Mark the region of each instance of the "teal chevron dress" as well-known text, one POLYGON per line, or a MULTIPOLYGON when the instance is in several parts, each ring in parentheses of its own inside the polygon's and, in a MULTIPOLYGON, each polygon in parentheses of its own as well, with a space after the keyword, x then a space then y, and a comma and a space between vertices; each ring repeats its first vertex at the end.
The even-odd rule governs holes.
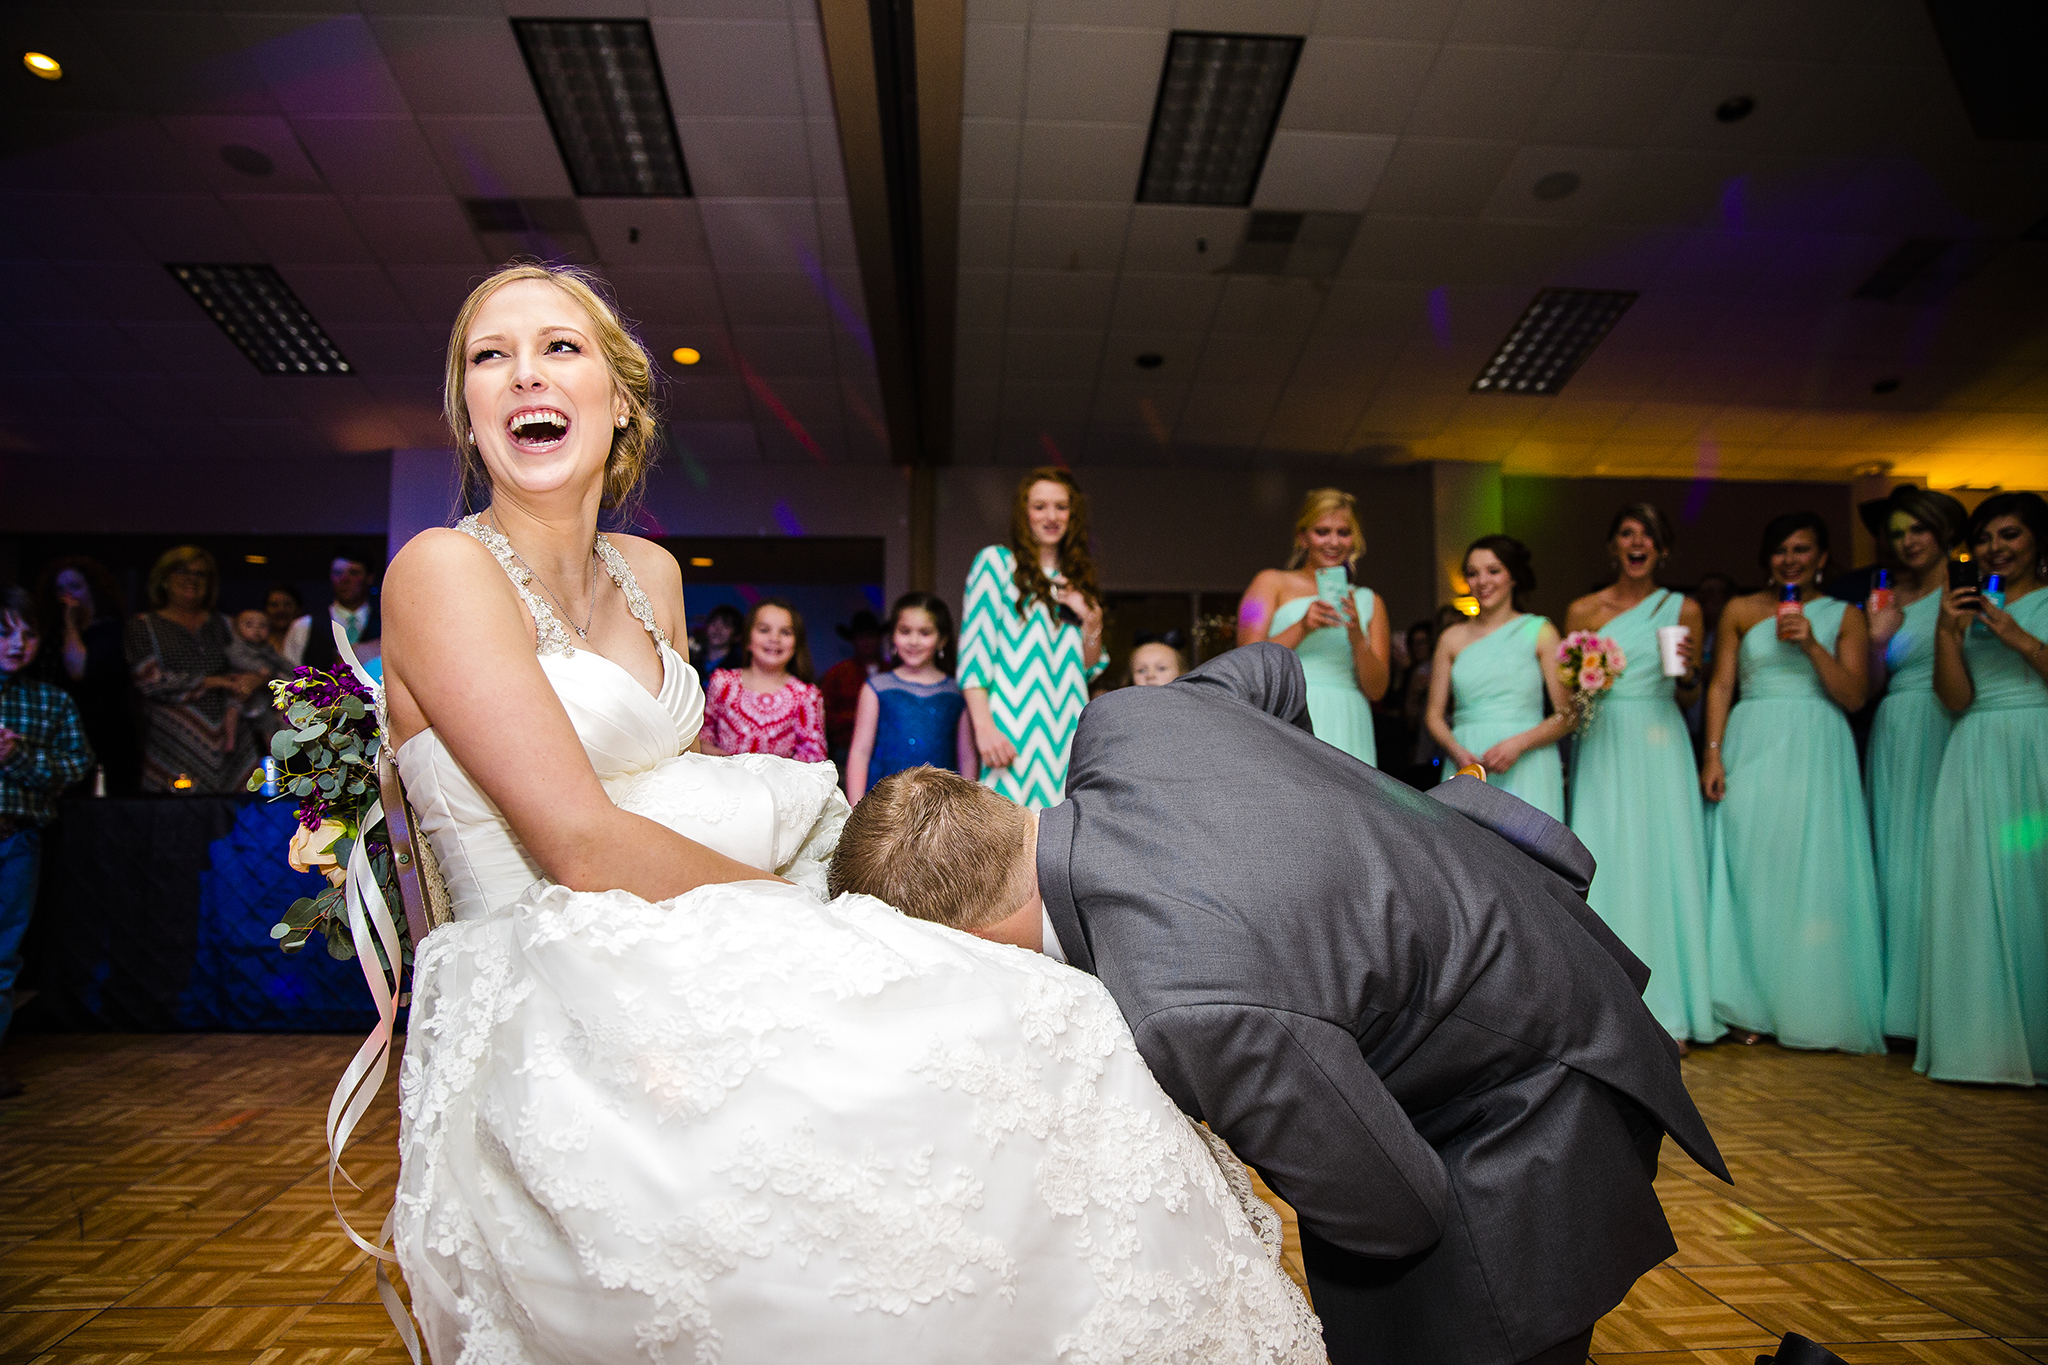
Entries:
POLYGON ((1655 1018, 1675 1039, 1711 1042, 1720 1035, 1708 982, 1706 844, 1705 817, 1688 729, 1675 700, 1676 681, 1661 674, 1656 631, 1679 623, 1684 596, 1661 590, 1609 621, 1598 632, 1618 643, 1629 663, 1578 734, 1571 776, 1571 827, 1595 858, 1598 867, 1587 902, 1652 971, 1644 999, 1655 1018))
MULTIPOLYGON (((1963 645, 1974 692, 1972 706, 1957 720, 1942 760, 1929 828, 1917 1070, 1939 1080, 2048 1085, 2048 686, 2019 654, 1973 623, 1963 645)), ((2037 589, 2007 607, 2018 626, 2037 640, 2048 640, 2048 589, 2037 589)))
MULTIPOLYGON (((1812 663, 1795 645, 1779 640, 1769 616, 1743 634, 1739 648, 1740 697, 1723 736, 1726 797, 1708 813, 1710 982, 1717 1016, 1737 1028, 1775 1035, 1785 1046, 1869 1053, 1884 1051, 1882 935, 1868 823, 1852 734, 1842 711, 1827 694, 1812 663)), ((1833 651, 1849 604, 1820 596, 1803 604, 1817 642, 1833 651)))
MULTIPOLYGON (((1370 764, 1377 764, 1376 744, 1371 707, 1359 687, 1348 630, 1338 625, 1307 633, 1295 648, 1306 675, 1308 712, 1316 737, 1370 764)), ((1311 595, 1283 603, 1276 611, 1268 634, 1278 634, 1302 620, 1315 597, 1311 595)), ((1369 588, 1355 587, 1352 598, 1361 630, 1369 628, 1375 606, 1375 596, 1369 588)))
POLYGON ((1934 789, 1953 721, 1933 690, 1934 638, 1942 593, 1934 590, 1904 608, 1904 621, 1886 647, 1888 690, 1874 717, 1867 750, 1865 789, 1870 812, 1877 883, 1885 933, 1886 983, 1884 1033, 1908 1038, 1918 1036, 1921 940, 1926 890, 1925 867, 1934 789))
MULTIPOLYGON (((1544 618, 1524 613, 1463 648, 1451 664, 1452 734, 1474 756, 1482 756, 1492 745, 1541 724, 1545 698, 1544 663, 1536 658, 1536 641, 1544 618)), ((1555 745, 1528 751, 1504 773, 1488 773, 1488 782, 1516 796, 1562 822, 1566 813, 1562 764, 1555 745)), ((1442 780, 1454 777, 1456 764, 1443 764, 1442 780)))
POLYGON ((972 563, 966 585, 957 677, 962 689, 985 689, 996 728, 1017 750, 1017 760, 1005 770, 983 769, 981 782, 1029 809, 1045 809, 1062 801, 1072 739, 1088 697, 1088 681, 1107 666, 1106 655, 1091 670, 1085 666, 1079 627, 1050 615, 1041 601, 1031 598, 1020 613, 1013 573, 1016 561, 1009 547, 997 545, 981 549, 972 563))

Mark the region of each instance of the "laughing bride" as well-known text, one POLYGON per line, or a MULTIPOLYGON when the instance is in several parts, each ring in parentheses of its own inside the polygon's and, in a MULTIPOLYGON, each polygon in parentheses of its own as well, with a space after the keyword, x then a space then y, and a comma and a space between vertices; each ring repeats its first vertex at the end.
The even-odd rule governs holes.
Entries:
POLYGON ((652 542, 596 532, 600 510, 632 499, 656 434, 647 355, 584 275, 524 265, 500 271, 474 291, 458 316, 448 352, 447 406, 475 516, 415 538, 390 565, 384 597, 387 702, 398 767, 447 881, 456 916, 418 946, 410 1037, 401 1070, 401 1160, 395 1247, 436 1362, 668 1362, 1321 1361, 1316 1321, 1278 1267, 1276 1226, 1235 1163, 1175 1110, 1142 1065, 1113 1002, 1091 977, 849 897, 825 903, 822 871, 847 811, 828 766, 694 753, 703 700, 695 674, 670 646, 685 622, 678 565, 652 542))

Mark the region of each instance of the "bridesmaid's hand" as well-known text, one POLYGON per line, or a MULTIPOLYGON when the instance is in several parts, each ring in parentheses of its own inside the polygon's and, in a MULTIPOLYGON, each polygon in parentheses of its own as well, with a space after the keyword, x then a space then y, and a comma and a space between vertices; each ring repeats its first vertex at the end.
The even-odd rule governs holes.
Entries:
POLYGON ((1099 632, 1102 610, 1099 604, 1091 603, 1087 597, 1073 587, 1066 587, 1062 590, 1056 590, 1054 594, 1055 600, 1073 612, 1084 633, 1099 632))
POLYGON ((2024 654, 2030 653, 2036 645, 2033 638, 2018 626, 2010 614, 1987 598, 1981 597, 1974 611, 2000 642, 2024 654))
POLYGON ((1779 640, 1794 644, 1803 649, 1813 640, 1812 624, 1803 611, 1785 611, 1779 613, 1776 619, 1776 633, 1779 640))
POLYGON ((1726 787, 1725 769, 1717 751, 1710 750, 1701 770, 1700 783, 1703 795, 1709 802, 1719 802, 1725 797, 1726 787))
POLYGON ((1874 644, 1881 648, 1888 643, 1902 627, 1904 618, 1903 609, 1894 604, 1881 609, 1872 605, 1878 595, 1873 591, 1865 605, 1871 639, 1874 644))
POLYGON ((1523 753, 1522 749, 1512 740, 1503 740, 1490 748, 1477 760, 1490 776, 1507 772, 1523 753))
POLYGON ((1344 625, 1346 621, 1345 614, 1332 604, 1320 598, 1311 601, 1301 622, 1304 634, 1321 629, 1344 625))
POLYGON ((1976 619, 1980 606, 1986 605, 1978 587, 1950 587, 1943 594, 1938 615, 1937 628, 1959 640, 1965 635, 1971 622, 1976 619))

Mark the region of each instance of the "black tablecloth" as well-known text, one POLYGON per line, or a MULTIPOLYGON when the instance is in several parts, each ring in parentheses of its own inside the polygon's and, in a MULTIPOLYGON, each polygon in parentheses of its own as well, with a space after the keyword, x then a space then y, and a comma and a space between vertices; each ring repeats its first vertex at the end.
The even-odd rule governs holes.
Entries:
POLYGON ((17 1017, 16 1028, 41 1031, 366 1030, 375 1019, 357 963, 330 960, 318 938, 289 958, 278 950, 268 931, 292 900, 322 888, 319 876, 290 872, 284 856, 294 823, 290 806, 248 797, 166 796, 68 800, 45 836, 40 895, 25 948, 23 986, 38 993, 17 1017))

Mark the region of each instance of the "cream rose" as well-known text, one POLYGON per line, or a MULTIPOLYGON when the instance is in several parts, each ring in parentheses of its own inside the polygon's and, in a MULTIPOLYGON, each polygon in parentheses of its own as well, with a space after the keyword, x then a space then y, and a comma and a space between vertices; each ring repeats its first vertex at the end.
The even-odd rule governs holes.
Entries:
POLYGON ((332 846, 347 830, 341 821, 325 820, 317 829, 308 831, 301 825, 295 831, 288 848, 288 863, 295 872, 319 870, 332 886, 340 886, 346 877, 332 851, 332 846))

